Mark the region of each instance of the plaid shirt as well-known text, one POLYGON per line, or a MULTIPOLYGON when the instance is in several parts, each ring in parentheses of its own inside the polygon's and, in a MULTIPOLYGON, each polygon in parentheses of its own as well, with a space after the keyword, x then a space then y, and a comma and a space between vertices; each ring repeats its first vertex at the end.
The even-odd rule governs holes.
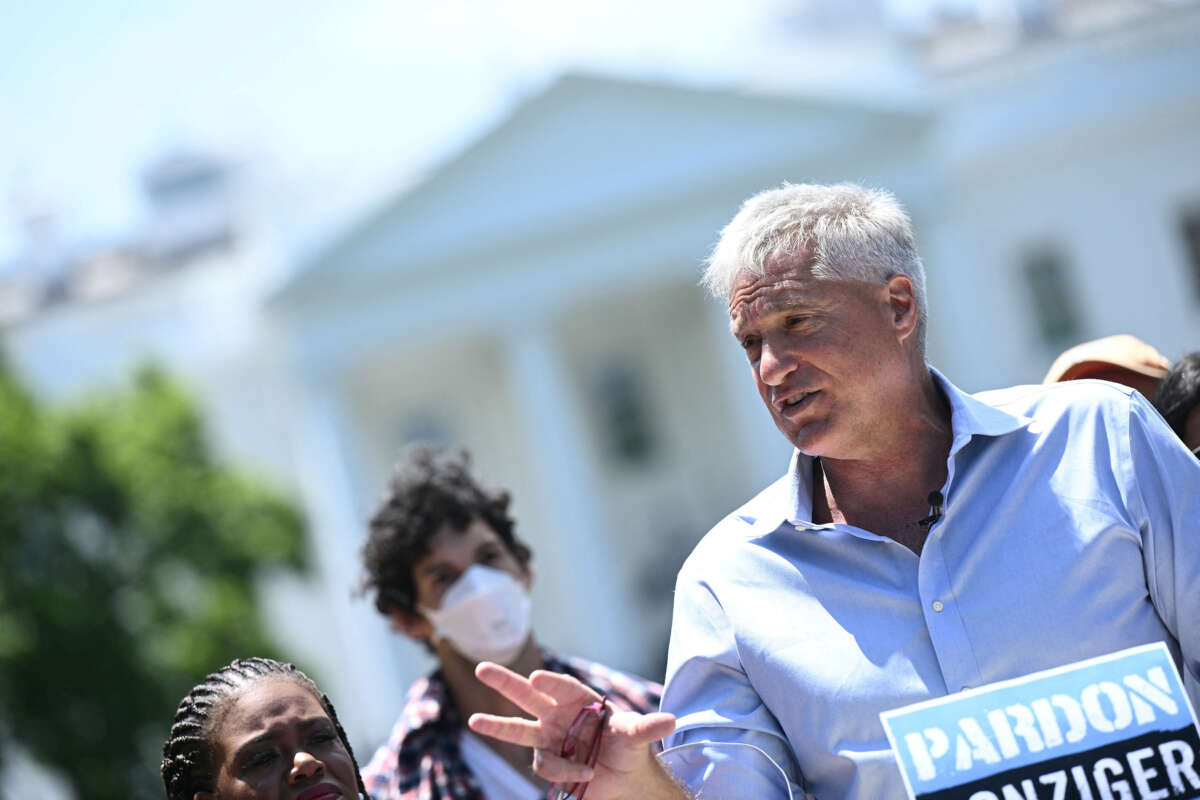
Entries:
MULTIPOLYGON (((486 800, 486 794, 461 757, 458 739, 465 723, 450 697, 442 673, 438 671, 415 682, 408 694, 408 699, 387 743, 380 747, 362 774, 367 789, 373 800, 486 800)), ((573 676, 606 696, 615 708, 645 713, 658 710, 663 686, 581 659, 568 657, 562 658, 543 652, 546 669, 573 676)))

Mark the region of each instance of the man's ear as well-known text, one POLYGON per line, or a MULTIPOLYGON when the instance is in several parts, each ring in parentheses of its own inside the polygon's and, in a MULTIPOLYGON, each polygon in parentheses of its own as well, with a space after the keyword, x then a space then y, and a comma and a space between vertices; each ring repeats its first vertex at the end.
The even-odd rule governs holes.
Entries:
POLYGON ((894 275, 887 281, 886 285, 888 296, 889 320, 901 341, 907 340, 916 332, 918 321, 918 306, 914 288, 911 279, 904 275, 894 275))
POLYGON ((433 625, 420 613, 393 608, 389 614, 393 630, 415 640, 429 640, 433 634, 433 625))

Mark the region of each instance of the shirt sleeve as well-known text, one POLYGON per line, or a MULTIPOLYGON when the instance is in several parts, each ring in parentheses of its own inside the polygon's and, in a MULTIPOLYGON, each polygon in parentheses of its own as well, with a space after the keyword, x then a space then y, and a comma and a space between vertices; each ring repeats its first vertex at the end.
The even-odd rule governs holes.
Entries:
POLYGON ((693 800, 726 800, 743 797, 793 799, 802 796, 795 793, 782 768, 761 750, 750 744, 729 742, 695 741, 665 750, 658 755, 660 762, 679 780, 687 779, 686 785, 693 800))
POLYGON ((1141 533, 1144 563, 1151 600, 1165 625, 1179 643, 1182 658, 1184 683, 1194 707, 1200 707, 1200 595, 1200 463, 1147 401, 1134 393, 1130 398, 1127 485, 1131 485, 1130 504, 1141 533))
POLYGON ((675 756, 663 759, 678 781, 698 797, 719 796, 710 792, 720 785, 740 786, 739 796, 776 800, 805 796, 798 786, 802 781, 787 740, 773 714, 762 701, 741 666, 732 629, 720 603, 706 584, 689 578, 686 564, 677 585, 662 709, 677 716, 677 729, 663 741, 668 754, 680 747, 675 756), (681 747, 706 742, 708 747, 681 747))

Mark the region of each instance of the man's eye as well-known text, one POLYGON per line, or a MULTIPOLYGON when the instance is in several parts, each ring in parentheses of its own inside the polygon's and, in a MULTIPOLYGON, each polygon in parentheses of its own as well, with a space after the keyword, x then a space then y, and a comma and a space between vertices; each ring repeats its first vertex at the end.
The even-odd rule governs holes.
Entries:
POLYGON ((741 344, 744 349, 748 350, 752 348, 758 342, 757 338, 753 337, 746 337, 741 340, 741 344))
POLYGON ((494 551, 487 551, 480 554, 477 560, 478 563, 485 564, 489 564, 494 562, 499 558, 499 554, 494 551))

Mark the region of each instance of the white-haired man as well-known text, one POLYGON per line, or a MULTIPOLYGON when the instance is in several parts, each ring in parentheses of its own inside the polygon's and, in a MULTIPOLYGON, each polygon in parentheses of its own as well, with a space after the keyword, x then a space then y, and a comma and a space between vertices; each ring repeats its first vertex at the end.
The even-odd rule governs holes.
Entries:
MULTIPOLYGON (((766 753, 781 768, 794 792, 805 789, 819 797, 871 800, 904 796, 905 790, 878 716, 882 711, 1144 643, 1164 641, 1177 661, 1194 704, 1200 697, 1200 466, 1143 398, 1127 389, 1100 381, 1021 387, 971 397, 926 363, 924 274, 907 217, 891 195, 854 186, 789 185, 751 197, 723 232, 705 273, 705 285, 728 302, 732 334, 745 351, 758 390, 778 428, 796 448, 787 474, 709 532, 691 554, 678 579, 662 715, 614 715, 594 770, 557 757, 563 732, 587 695, 552 678, 517 679, 498 668, 483 666, 478 675, 519 701, 537 720, 475 719, 475 729, 535 747, 535 768, 551 779, 595 779, 588 798, 680 797, 711 782, 766 753), (670 773, 655 763, 644 743, 656 733, 668 738, 670 773)), ((787 797, 770 768, 739 771, 737 797, 787 797)))

